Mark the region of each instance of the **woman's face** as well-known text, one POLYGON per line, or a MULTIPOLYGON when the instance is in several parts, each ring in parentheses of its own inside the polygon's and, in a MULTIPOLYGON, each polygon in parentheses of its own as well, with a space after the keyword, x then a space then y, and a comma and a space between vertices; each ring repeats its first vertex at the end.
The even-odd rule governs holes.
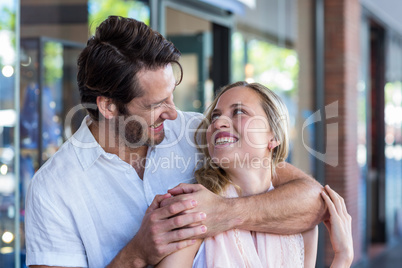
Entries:
POLYGON ((270 129, 267 117, 261 105, 261 101, 258 93, 253 90, 246 87, 240 86, 228 90, 220 97, 212 113, 211 122, 207 130, 208 150, 213 162, 217 164, 223 169, 236 167, 249 168, 255 166, 260 168, 262 160, 264 165, 269 165, 270 161, 270 154, 268 148, 269 143, 274 137, 270 129))

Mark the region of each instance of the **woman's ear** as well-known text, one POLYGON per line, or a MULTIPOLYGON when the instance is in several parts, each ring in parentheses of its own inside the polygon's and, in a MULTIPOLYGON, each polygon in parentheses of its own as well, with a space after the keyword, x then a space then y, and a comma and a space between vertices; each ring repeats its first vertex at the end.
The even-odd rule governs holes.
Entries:
POLYGON ((111 119, 116 116, 117 116, 117 110, 115 104, 112 103, 111 99, 103 96, 98 96, 96 100, 97 101, 97 105, 100 112, 106 119, 111 119))
POLYGON ((272 139, 268 144, 268 148, 270 152, 272 150, 281 144, 279 143, 281 142, 274 140, 276 139, 272 139))

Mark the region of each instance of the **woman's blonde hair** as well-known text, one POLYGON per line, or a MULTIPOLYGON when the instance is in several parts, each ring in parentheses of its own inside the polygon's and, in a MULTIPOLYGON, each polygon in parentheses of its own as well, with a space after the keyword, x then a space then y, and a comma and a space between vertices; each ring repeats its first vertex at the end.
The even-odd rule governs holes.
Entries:
POLYGON ((279 96, 266 87, 258 83, 249 83, 241 81, 226 86, 221 89, 210 106, 209 106, 205 112, 205 117, 198 127, 195 133, 195 140, 198 150, 203 153, 204 157, 202 163, 195 172, 195 177, 198 182, 213 192, 219 194, 224 190, 225 186, 231 182, 227 176, 225 170, 219 167, 214 163, 212 161, 208 151, 208 142, 206 138, 206 131, 210 124, 212 111, 214 110, 219 99, 226 91, 236 87, 245 87, 254 90, 259 96, 261 101, 261 105, 267 116, 270 127, 276 141, 280 142, 279 146, 273 149, 272 154, 272 159, 271 164, 272 174, 275 174, 275 167, 281 162, 285 160, 288 154, 289 141, 288 136, 288 112, 286 107, 279 96))

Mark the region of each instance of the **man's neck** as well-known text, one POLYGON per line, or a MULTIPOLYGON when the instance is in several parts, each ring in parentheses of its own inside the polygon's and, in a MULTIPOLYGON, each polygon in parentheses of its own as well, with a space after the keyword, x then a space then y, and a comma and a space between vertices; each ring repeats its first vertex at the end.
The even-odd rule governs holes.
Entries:
POLYGON ((148 146, 144 146, 133 148, 128 147, 120 138, 120 137, 110 130, 108 124, 100 124, 96 122, 92 122, 89 126, 91 132, 95 139, 105 152, 116 155, 122 160, 131 165, 136 171, 139 177, 143 179, 145 169, 148 146))

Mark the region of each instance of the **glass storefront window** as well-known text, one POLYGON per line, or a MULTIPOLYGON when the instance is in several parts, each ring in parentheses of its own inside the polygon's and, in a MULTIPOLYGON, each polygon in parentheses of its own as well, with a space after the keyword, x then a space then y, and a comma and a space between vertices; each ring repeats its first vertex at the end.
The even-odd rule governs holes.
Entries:
POLYGON ((248 56, 248 62, 246 66, 246 79, 253 81, 258 81, 273 90, 289 95, 289 96, 297 90, 298 62, 295 50, 279 47, 270 43, 254 39, 249 41, 247 50, 248 56))
POLYGON ((234 32, 232 36, 232 82, 240 81, 244 81, 245 79, 244 69, 245 65, 247 62, 247 58, 246 45, 242 34, 238 32, 234 32))
MULTIPOLYGON (((232 36, 233 48, 233 73, 232 77, 233 81, 244 80, 250 83, 255 82, 261 83, 272 90, 280 96, 289 110, 290 122, 290 129, 291 147, 292 145, 292 138, 297 133, 295 129, 296 119, 298 112, 298 82, 299 64, 296 51, 292 49, 280 47, 270 43, 256 39, 244 40, 241 33, 236 33, 232 36)), ((292 161, 292 148, 291 148, 288 161, 292 161)))
POLYGON ((19 178, 18 173, 18 166, 16 160, 18 156, 18 149, 15 143, 18 132, 17 126, 18 120, 15 98, 17 89, 15 88, 16 75, 18 71, 16 67, 17 56, 16 43, 18 37, 16 34, 16 2, 11 0, 1 0, 0 3, 0 239, 0 267, 11 267, 17 264, 20 260, 19 240, 20 220, 18 205, 18 182, 19 178))
POLYGON ((402 62, 402 37, 390 35, 386 53, 386 83, 384 89, 384 111, 385 135, 384 139, 385 155, 385 204, 387 239, 391 240, 401 235, 402 217, 402 152, 402 62))
MULTIPOLYGON (((402 219, 402 179, 402 136, 401 134, 402 120, 401 116, 402 112, 402 81, 394 81, 392 82, 388 82, 385 86, 385 171, 386 203, 386 214, 388 219, 395 219, 395 221, 389 220, 387 224, 388 237, 391 239, 396 236, 400 235, 402 219)), ((402 52, 402 48, 399 46, 400 52, 402 52)))
MULTIPOLYGON (((23 56, 21 60, 21 101, 22 105, 21 110, 21 154, 23 158, 29 156, 33 165, 34 172, 48 159, 54 154, 64 141, 63 134, 64 119, 66 115, 71 108, 79 103, 79 94, 76 82, 76 59, 84 46, 81 44, 48 38, 41 37, 39 38, 23 38, 21 41, 21 53, 23 56)), ((65 126, 69 128, 72 126, 65 126)))
POLYGON ((165 12, 166 16, 165 21, 165 28, 164 30, 166 38, 173 43, 180 50, 182 55, 180 59, 180 63, 183 69, 183 78, 181 84, 174 90, 174 101, 177 108, 184 111, 190 111, 203 112, 205 108, 209 105, 213 98, 213 92, 212 81, 210 75, 211 71, 212 51, 212 22, 184 11, 169 7, 166 7, 165 12))

